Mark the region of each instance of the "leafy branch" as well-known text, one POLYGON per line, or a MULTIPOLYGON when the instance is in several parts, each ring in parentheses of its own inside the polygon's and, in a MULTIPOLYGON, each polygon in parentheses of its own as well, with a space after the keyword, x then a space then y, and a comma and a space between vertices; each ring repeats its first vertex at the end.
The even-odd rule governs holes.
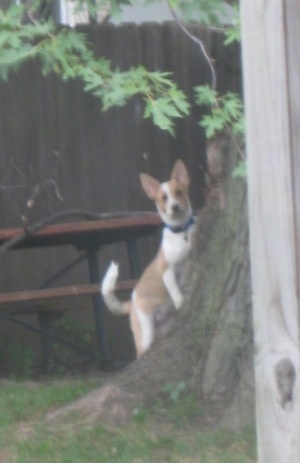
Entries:
POLYGON ((220 18, 226 15, 225 5, 225 1, 215 0, 203 0, 199 1, 191 0, 169 0, 169 3, 173 10, 177 9, 181 11, 186 21, 192 21, 196 18, 200 18, 202 24, 209 25, 220 25, 220 18))
POLYGON ((225 30, 225 34, 226 38, 224 44, 227 46, 233 43, 234 42, 240 42, 241 40, 241 29, 240 16, 240 12, 238 7, 237 4, 234 8, 234 15, 232 19, 232 23, 231 27, 230 27, 225 30))
MULTIPOLYGON (((242 101, 238 95, 230 92, 220 96, 217 91, 217 78, 216 73, 212 59, 208 53, 202 40, 190 33, 176 13, 174 9, 180 7, 182 11, 186 12, 188 18, 188 11, 191 6, 194 13, 197 4, 200 9, 202 22, 207 23, 219 24, 220 15, 225 13, 225 2, 218 0, 202 0, 198 3, 193 0, 168 0, 169 6, 174 18, 183 32, 192 40, 198 44, 211 72, 211 80, 209 85, 204 85, 195 87, 195 103, 202 106, 210 106, 210 114, 204 116, 199 124, 205 131, 207 138, 211 138, 220 133, 227 132, 235 144, 240 154, 242 159, 244 159, 244 155, 238 143, 236 138, 244 134, 244 114, 242 101)), ((240 19, 238 7, 235 4, 235 16, 232 21, 232 26, 228 28, 223 29, 226 38, 225 45, 229 45, 235 41, 240 41, 240 19)), ((238 169, 237 176, 242 172, 243 167, 238 169)))
POLYGON ((199 86, 195 88, 195 100, 197 104, 210 107, 210 111, 208 115, 203 116, 199 124, 204 130, 208 139, 212 138, 221 133, 227 133, 235 145, 240 155, 240 160, 235 168, 233 172, 233 176, 238 177, 245 177, 246 169, 245 155, 239 144, 238 140, 243 139, 245 132, 245 127, 244 108, 240 96, 232 92, 228 92, 223 95, 219 95, 217 91, 207 86, 199 86))
MULTIPOLYGON (((92 46, 85 35, 76 30, 64 27, 57 27, 52 20, 46 19, 46 14, 38 13, 43 9, 42 0, 29 0, 21 4, 14 4, 6 10, 0 10, 0 78, 7 79, 11 71, 17 71, 22 64, 32 59, 39 62, 44 75, 54 72, 64 80, 77 79, 82 80, 84 89, 101 100, 103 111, 115 106, 123 107, 131 97, 140 95, 144 103, 144 117, 152 119, 154 123, 162 129, 174 135, 176 120, 189 115, 190 107, 186 96, 173 81, 170 72, 150 72, 141 66, 124 70, 115 69, 107 59, 95 57, 92 46)), ((185 34, 199 45, 200 51, 205 57, 211 72, 211 86, 195 87, 196 104, 211 106, 211 113, 203 118, 200 124, 205 130, 208 138, 225 128, 232 131, 233 136, 243 131, 242 105, 237 96, 231 93, 220 97, 216 91, 216 75, 213 62, 206 50, 203 42, 191 34, 186 26, 178 17, 175 10, 179 8, 187 19, 198 16, 204 24, 219 24, 220 15, 225 14, 224 0, 167 0, 174 17, 185 34)), ((85 7, 91 16, 96 16, 98 8, 105 4, 107 0, 76 0, 77 9, 85 7)), ((238 38, 239 22, 237 14, 233 28, 226 32, 226 42, 230 43, 238 38)), ((130 4, 134 0, 109 0, 111 11, 116 12, 123 5, 130 4)), ((48 0, 47 12, 52 1, 48 0)))
POLYGON ((243 105, 239 96, 231 91, 223 95, 219 95, 216 91, 211 89, 209 86, 200 86, 195 88, 195 100, 198 105, 207 105, 211 106, 211 113, 203 117, 199 124, 204 128, 208 138, 214 137, 217 133, 222 132, 228 129, 232 131, 233 135, 238 136, 244 134, 244 118, 243 105))
POLYGON ((24 62, 35 59, 39 61, 44 75, 54 72, 64 80, 79 79, 83 82, 84 89, 100 99, 105 111, 113 106, 124 106, 129 99, 137 95, 141 96, 145 104, 144 111, 144 116, 152 119, 157 126, 173 135, 176 119, 187 116, 189 112, 189 104, 186 96, 173 81, 170 73, 150 72, 141 66, 124 71, 113 68, 109 60, 103 58, 97 59, 94 54, 91 45, 84 34, 69 28, 57 28, 51 20, 45 22, 32 19, 33 15, 27 12, 23 5, 14 5, 4 12, 0 9, 0 78, 6 80, 11 71, 17 71, 24 62), (23 24, 25 11, 32 20, 30 24, 23 24))
POLYGON ((94 72, 92 68, 83 70, 82 78, 85 83, 85 90, 99 97, 102 101, 104 111, 114 106, 124 106, 129 99, 137 95, 141 95, 145 103, 144 118, 151 118, 156 125, 174 135, 174 120, 188 115, 190 106, 185 95, 171 79, 171 74, 167 72, 149 72, 144 67, 140 66, 126 71, 114 71, 104 82, 98 71, 94 72))

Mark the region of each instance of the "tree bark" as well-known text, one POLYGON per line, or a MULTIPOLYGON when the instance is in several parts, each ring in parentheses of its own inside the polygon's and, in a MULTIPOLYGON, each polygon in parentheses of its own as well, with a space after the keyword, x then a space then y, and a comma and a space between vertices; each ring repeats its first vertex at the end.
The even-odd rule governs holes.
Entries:
POLYGON ((254 419, 253 405, 252 340, 251 307, 250 298, 246 186, 244 180, 231 179, 212 188, 208 194, 206 204, 200 215, 194 244, 194 248, 187 272, 187 286, 185 306, 178 314, 175 325, 166 337, 155 344, 146 355, 115 376, 112 382, 97 390, 70 406, 51 415, 50 419, 57 419, 72 411, 77 411, 82 419, 103 419, 119 423, 125 423, 135 406, 152 405, 161 393, 162 386, 167 383, 176 385, 183 381, 187 384, 184 393, 192 393, 196 396, 202 411, 201 415, 204 422, 214 425, 220 423, 236 428, 254 419))

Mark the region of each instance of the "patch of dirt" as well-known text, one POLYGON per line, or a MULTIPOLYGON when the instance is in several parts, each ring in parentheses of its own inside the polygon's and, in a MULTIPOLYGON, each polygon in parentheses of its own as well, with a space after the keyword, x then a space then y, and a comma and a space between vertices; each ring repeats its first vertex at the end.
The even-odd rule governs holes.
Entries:
POLYGON ((22 423, 17 424, 14 431, 18 440, 25 440, 29 439, 33 437, 34 433, 33 423, 24 422, 20 422, 22 423))
POLYGON ((15 459, 12 453, 12 452, 7 449, 4 449, 0 451, 0 463, 14 463, 15 459))
POLYGON ((120 387, 112 384, 108 384, 87 394, 83 397, 70 404, 55 411, 49 412, 44 419, 47 424, 56 428, 61 425, 65 426, 71 420, 73 426, 78 420, 78 425, 91 425, 99 421, 106 427, 124 426, 131 417, 134 404, 138 401, 138 397, 123 391, 120 387))

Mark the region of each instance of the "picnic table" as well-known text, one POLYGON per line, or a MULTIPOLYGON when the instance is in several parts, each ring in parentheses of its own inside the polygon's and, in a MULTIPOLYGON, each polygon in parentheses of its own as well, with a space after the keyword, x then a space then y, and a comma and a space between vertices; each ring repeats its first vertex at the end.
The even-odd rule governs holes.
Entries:
POLYGON ((139 238, 155 234, 162 225, 160 217, 154 213, 139 214, 141 215, 116 217, 107 219, 89 220, 48 225, 33 233, 24 234, 24 228, 0 229, 0 247, 19 236, 23 236, 21 240, 16 240, 16 244, 9 248, 9 252, 21 249, 47 248, 57 246, 72 245, 79 253, 75 260, 56 272, 52 277, 46 280, 42 288, 19 291, 19 290, 0 293, 0 318, 9 320, 41 335, 45 365, 48 366, 51 360, 52 352, 52 341, 55 340, 78 350, 86 350, 76 344, 53 333, 50 324, 51 303, 45 306, 36 302, 49 301, 59 298, 73 298, 77 296, 90 295, 92 299, 98 348, 97 357, 105 361, 108 357, 105 340, 105 330, 103 313, 104 307, 99 285, 101 278, 99 270, 98 255, 102 247, 113 243, 126 242, 130 269, 132 279, 118 282, 117 290, 131 289, 139 273, 139 260, 137 242, 139 238), (56 280, 66 274, 75 266, 85 259, 88 263, 89 283, 75 284, 64 286, 52 286, 56 280), (27 312, 36 312, 39 320, 39 328, 19 319, 17 315, 27 312), (18 308, 13 311, 6 310, 11 304, 18 308))

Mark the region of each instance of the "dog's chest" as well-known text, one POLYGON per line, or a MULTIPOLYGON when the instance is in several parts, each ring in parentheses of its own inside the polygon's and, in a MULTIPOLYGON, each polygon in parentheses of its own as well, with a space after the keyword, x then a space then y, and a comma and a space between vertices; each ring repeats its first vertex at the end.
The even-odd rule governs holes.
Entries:
POLYGON ((189 227, 191 228, 186 232, 175 233, 170 230, 165 228, 163 232, 162 249, 166 260, 169 265, 174 265, 178 264, 183 261, 187 258, 191 248, 192 232, 193 227, 189 227))

